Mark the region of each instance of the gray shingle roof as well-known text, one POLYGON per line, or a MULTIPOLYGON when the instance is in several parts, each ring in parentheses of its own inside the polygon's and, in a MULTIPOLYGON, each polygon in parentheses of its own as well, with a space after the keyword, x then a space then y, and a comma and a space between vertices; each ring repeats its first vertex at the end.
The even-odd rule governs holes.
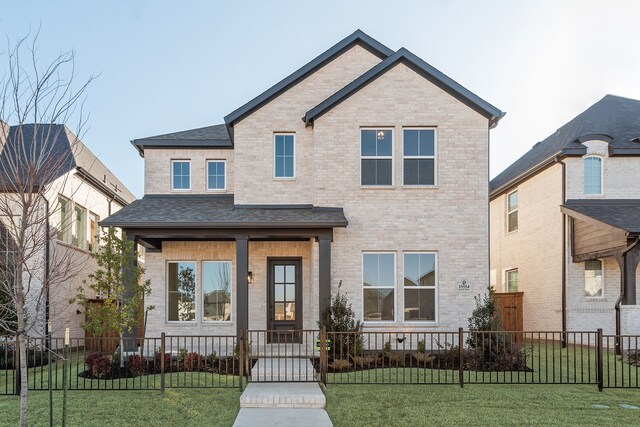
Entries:
POLYGON ((570 210, 589 217, 600 222, 604 223, 632 234, 640 234, 640 199, 571 199, 566 201, 563 207, 570 210))
POLYGON ((268 228, 343 227, 347 225, 347 221, 341 208, 325 208, 308 205, 234 205, 233 195, 148 195, 115 213, 100 223, 101 226, 112 226, 130 228, 160 228, 164 227, 215 228, 268 228))
MULTIPOLYGON (((51 176, 48 182, 38 182, 37 185, 45 185, 64 174, 77 168, 78 172, 86 178, 90 179, 96 185, 103 185, 112 191, 116 185, 118 189, 117 195, 125 205, 133 201, 135 197, 95 155, 63 124, 24 124, 19 126, 10 126, 5 145, 0 153, 0 181, 10 187, 12 181, 5 172, 10 160, 40 153, 44 150, 51 152, 50 157, 57 159, 55 162, 56 176, 51 176)), ((18 163, 27 164, 26 157, 18 163)))
POLYGON ((303 118, 304 123, 310 123, 379 77, 401 61, 435 84, 489 119, 493 126, 506 114, 473 93, 405 48, 401 49, 378 64, 349 84, 307 112, 303 118))
POLYGON ((640 142, 635 141, 640 135, 640 101, 611 95, 606 96, 557 130, 556 132, 537 144, 492 180, 490 184, 491 196, 499 194, 515 183, 523 175, 559 154, 576 155, 585 155, 586 147, 579 142, 589 135, 597 135, 599 139, 610 139, 610 155, 640 155, 640 142))
POLYGON ((200 128, 136 139, 131 142, 142 156, 145 148, 171 147, 184 148, 200 148, 204 147, 219 148, 232 148, 232 143, 227 128, 225 124, 219 124, 200 128))

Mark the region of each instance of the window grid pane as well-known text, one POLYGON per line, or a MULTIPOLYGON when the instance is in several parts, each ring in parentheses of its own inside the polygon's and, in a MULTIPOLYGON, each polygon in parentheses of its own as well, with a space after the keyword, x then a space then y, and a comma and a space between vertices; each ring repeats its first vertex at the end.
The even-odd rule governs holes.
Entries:
POLYGON ((518 270, 507 271, 507 292, 518 292, 519 279, 519 275, 518 270))
POLYGON ((363 289, 364 321, 391 321, 395 320, 395 254, 363 254, 363 289))
POLYGON ((510 232, 518 230, 518 206, 519 202, 518 191, 515 191, 507 195, 507 231, 510 232))
POLYGON ((409 185, 430 186, 435 185, 435 131, 432 129, 405 129, 403 132, 403 150, 404 156, 403 181, 404 185, 409 185))
POLYGON ((372 129, 361 129, 361 185, 381 185, 385 186, 392 185, 392 176, 393 172, 392 157, 392 130, 372 129))
POLYGON ((168 265, 168 315, 167 317, 169 321, 194 321, 196 314, 196 295, 195 262, 170 262, 168 265))
POLYGON ((212 190, 225 189, 225 162, 221 161, 209 161, 208 164, 208 189, 212 190))
POLYGON ((173 189, 175 190, 190 189, 190 163, 187 161, 173 161, 173 174, 172 181, 173 189))
POLYGON ((590 261, 585 261, 585 282, 584 295, 588 297, 602 297, 602 262, 599 260, 594 260, 590 261))
POLYGON ((203 268, 203 281, 202 285, 203 297, 203 321, 231 321, 231 262, 225 261, 205 261, 202 266, 203 268))
POLYGON ((602 182, 601 176, 602 170, 602 159, 595 157, 589 157, 584 160, 584 172, 585 194, 601 194, 602 190, 601 186, 602 182))
POLYGON ((295 150, 294 135, 275 135, 275 150, 274 157, 275 169, 274 173, 276 178, 292 178, 296 175, 294 171, 295 165, 295 150))
POLYGON ((437 282, 436 255, 432 253, 406 253, 404 257, 404 321, 436 321, 436 294, 437 282))

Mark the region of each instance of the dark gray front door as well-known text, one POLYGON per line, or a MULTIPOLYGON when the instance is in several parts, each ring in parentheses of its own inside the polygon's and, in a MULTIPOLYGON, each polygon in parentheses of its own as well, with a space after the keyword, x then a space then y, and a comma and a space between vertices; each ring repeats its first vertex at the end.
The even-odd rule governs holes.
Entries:
POLYGON ((292 332, 302 329, 302 260, 298 258, 268 258, 268 317, 267 321, 268 329, 274 332, 269 334, 269 342, 299 342, 299 334, 292 332))

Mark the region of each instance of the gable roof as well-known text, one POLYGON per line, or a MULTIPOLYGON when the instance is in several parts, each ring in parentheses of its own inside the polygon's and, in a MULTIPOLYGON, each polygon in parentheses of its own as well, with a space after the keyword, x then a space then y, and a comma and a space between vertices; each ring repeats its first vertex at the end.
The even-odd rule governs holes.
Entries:
POLYGON ((566 201, 562 207, 563 212, 570 214, 574 212, 588 217, 599 222, 603 223, 622 230, 630 234, 640 234, 640 199, 571 199, 566 201))
POLYGON ((491 196, 496 196, 527 177, 553 163, 556 156, 565 155, 576 155, 581 156, 586 154, 586 147, 581 143, 592 138, 609 142, 609 155, 640 155, 640 101, 612 95, 607 95, 578 115, 544 140, 536 144, 526 153, 493 179, 490 184, 491 196))
POLYGON ((394 53, 391 49, 369 36, 360 30, 356 31, 342 40, 296 71, 245 104, 233 111, 224 118, 225 123, 229 129, 229 133, 232 135, 231 129, 234 124, 299 82, 356 44, 359 44, 372 53, 382 59, 389 57, 394 53))
POLYGON ((492 128, 506 114, 467 89, 403 47, 384 60, 306 113, 302 120, 309 125, 315 120, 331 109, 339 104, 382 75, 399 63, 403 63, 448 93, 489 119, 492 128))
POLYGON ((163 147, 182 148, 232 148, 233 146, 225 123, 216 125, 171 133, 142 138, 132 140, 131 142, 138 151, 143 158, 145 148, 159 148, 163 147))
POLYGON ((17 126, 10 126, 6 142, 0 153, 0 184, 5 188, 15 187, 15 182, 6 171, 13 165, 28 164, 27 157, 36 156, 44 150, 49 150, 51 158, 55 158, 55 176, 49 176, 46 181, 34 182, 34 186, 47 185, 64 174, 75 169, 81 177, 109 194, 115 195, 116 200, 124 206, 136 198, 95 155, 63 124, 24 124, 17 126))

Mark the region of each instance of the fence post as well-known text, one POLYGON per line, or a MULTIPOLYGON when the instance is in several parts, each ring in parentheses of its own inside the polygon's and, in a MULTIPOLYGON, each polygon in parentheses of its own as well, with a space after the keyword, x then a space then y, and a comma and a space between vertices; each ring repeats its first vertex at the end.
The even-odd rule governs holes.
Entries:
POLYGON ((246 330, 242 329, 238 338, 238 352, 239 374, 239 387, 240 391, 243 391, 244 369, 245 363, 245 353, 244 349, 245 345, 244 339, 245 335, 245 331, 246 330))
POLYGON ((464 386, 464 377, 463 373, 464 371, 463 366, 464 368, 463 357, 463 329, 461 326, 458 331, 458 335, 459 357, 459 384, 462 389, 464 386))
POLYGON ((598 391, 602 392, 604 387, 603 386, 604 382, 603 375, 603 332, 602 328, 598 328, 597 331, 598 350, 597 353, 597 367, 598 387, 598 391))
POLYGON ((320 355, 319 367, 320 371, 320 380, 326 387, 327 383, 327 368, 328 364, 327 359, 327 344, 328 346, 327 337, 327 333, 326 326, 323 326, 320 331, 319 343, 320 355))
POLYGON ((161 358, 160 362, 161 378, 161 395, 164 396, 165 388, 165 354, 166 350, 165 343, 165 334, 163 331, 161 334, 161 344, 160 348, 161 358))

